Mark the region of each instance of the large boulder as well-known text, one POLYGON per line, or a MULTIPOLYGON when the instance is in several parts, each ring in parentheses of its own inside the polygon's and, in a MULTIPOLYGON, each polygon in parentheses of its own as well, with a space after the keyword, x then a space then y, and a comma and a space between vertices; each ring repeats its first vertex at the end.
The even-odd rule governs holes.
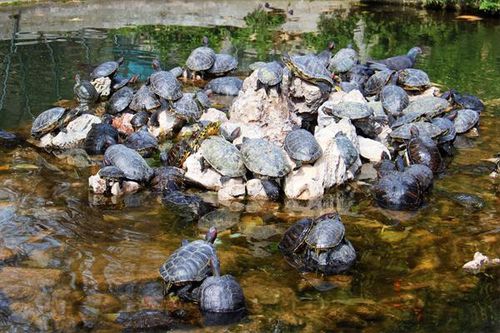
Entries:
POLYGON ((55 148, 63 149, 72 148, 76 148, 81 146, 86 138, 88 133, 91 129, 93 124, 98 124, 102 122, 99 117, 89 114, 84 114, 69 122, 65 130, 60 132, 51 139, 50 141, 46 142, 47 146, 55 148))

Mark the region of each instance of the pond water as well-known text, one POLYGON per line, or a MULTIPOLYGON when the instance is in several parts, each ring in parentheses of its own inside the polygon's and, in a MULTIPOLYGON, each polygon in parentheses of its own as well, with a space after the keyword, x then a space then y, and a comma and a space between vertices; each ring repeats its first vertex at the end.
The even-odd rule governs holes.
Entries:
POLYGON ((185 239, 199 239, 205 231, 198 224, 164 208, 158 198, 146 191, 128 196, 111 206, 98 206, 88 191, 87 179, 93 170, 71 166, 68 159, 61 159, 26 148, 0 152, 0 331, 80 331, 109 332, 122 329, 115 321, 117 313, 151 309, 165 310, 171 314, 173 329, 280 332, 306 331, 365 332, 491 332, 499 329, 500 297, 497 272, 472 276, 465 274, 460 268, 477 250, 492 257, 499 257, 500 206, 498 181, 489 177, 491 165, 484 161, 499 152, 500 136, 500 21, 496 19, 468 22, 455 20, 452 14, 380 7, 359 7, 325 12, 318 16, 315 30, 301 33, 283 28, 292 17, 255 11, 246 13, 240 26, 224 26, 223 19, 217 26, 133 25, 110 29, 85 28, 85 18, 74 31, 24 31, 22 23, 12 39, 0 41, 0 128, 27 133, 34 117, 60 99, 71 99, 74 73, 85 74, 100 62, 125 56, 122 72, 147 77, 151 71, 151 60, 158 56, 168 69, 182 63, 204 35, 208 36, 214 48, 236 54, 240 60, 238 75, 247 75, 250 62, 275 58, 284 50, 295 52, 321 50, 332 39, 341 47, 353 42, 363 57, 379 58, 403 53, 416 44, 425 51, 416 66, 427 71, 433 83, 478 95, 488 105, 482 114, 479 137, 467 140, 439 179, 425 207, 412 214, 390 212, 375 207, 365 188, 353 183, 342 189, 334 189, 320 201, 275 203, 253 202, 222 208, 232 213, 226 230, 220 232, 217 248, 224 273, 234 275, 243 287, 250 315, 241 322, 224 328, 205 328, 196 306, 163 296, 158 269, 168 255, 185 239), (304 216, 315 216, 337 209, 342 216, 348 238, 357 250, 359 260, 348 274, 324 278, 336 287, 320 293, 314 288, 323 278, 314 274, 302 275, 289 266, 276 249, 281 235, 291 223, 304 216), (470 210, 449 200, 449 192, 464 192, 479 195, 487 204, 480 210, 470 210))

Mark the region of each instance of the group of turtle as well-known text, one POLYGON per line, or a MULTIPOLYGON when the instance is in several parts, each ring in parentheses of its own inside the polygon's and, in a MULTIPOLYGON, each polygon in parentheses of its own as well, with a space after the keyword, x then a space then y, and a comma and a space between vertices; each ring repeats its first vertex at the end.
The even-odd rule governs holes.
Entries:
POLYGON ((171 254, 160 268, 159 272, 165 283, 165 292, 173 292, 185 300, 198 302, 201 311, 207 324, 225 324, 239 320, 246 315, 245 299, 241 287, 232 275, 220 275, 220 263, 213 243, 218 235, 215 227, 211 227, 207 232, 204 240, 197 240, 190 242, 184 240, 179 248, 171 254))

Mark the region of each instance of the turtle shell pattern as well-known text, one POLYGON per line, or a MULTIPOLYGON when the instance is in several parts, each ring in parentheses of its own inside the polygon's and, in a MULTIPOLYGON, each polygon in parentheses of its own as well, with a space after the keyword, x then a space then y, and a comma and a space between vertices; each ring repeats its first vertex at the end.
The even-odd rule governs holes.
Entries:
POLYGON ((283 149, 276 145, 263 139, 245 139, 241 147, 241 151, 245 165, 249 170, 258 175, 273 177, 283 177, 291 171, 291 166, 288 161, 286 152, 283 149))
POLYGON ((215 56, 215 60, 212 66, 209 68, 208 73, 215 75, 222 75, 230 72, 236 69, 238 65, 238 60, 234 57, 228 54, 216 54, 215 56))
POLYGON ((463 109, 457 111, 457 115, 454 120, 454 122, 456 133, 460 134, 464 133, 468 131, 478 123, 479 119, 479 113, 471 109, 463 109))
POLYGON ((317 222, 307 236, 305 241, 309 247, 317 251, 324 250, 336 247, 344 239, 345 233, 345 228, 338 215, 336 214, 328 214, 318 218, 317 222))
POLYGON ((313 135, 308 131, 303 129, 293 130, 294 131, 289 132, 285 138, 284 144, 284 148, 289 155, 292 159, 306 163, 313 163, 322 155, 322 150, 319 144, 313 135))
POLYGON ((137 112, 144 110, 148 111, 156 108, 160 106, 160 103, 158 99, 155 94, 151 92, 148 86, 143 85, 134 95, 129 105, 129 108, 137 112))
POLYGON ((157 95, 168 100, 174 101, 179 99, 182 97, 181 84, 172 73, 165 71, 157 71, 150 76, 150 90, 157 95))
POLYGON ((34 121, 32 125, 31 135, 34 137, 39 137, 51 131, 57 127, 59 121, 63 116, 65 112, 65 108, 60 107, 56 107, 47 110, 41 113, 34 121))
POLYGON ((240 177, 245 175, 246 171, 241 152, 232 144, 219 136, 212 136, 203 141, 200 147, 200 151, 207 162, 216 170, 224 176, 231 177, 240 177))
POLYGON ((322 82, 327 83, 331 86, 334 85, 331 74, 325 66, 320 62, 316 56, 311 54, 312 55, 296 56, 291 56, 290 61, 286 62, 286 63, 290 70, 297 76, 306 81, 309 81, 313 83, 322 82))
POLYGON ((205 279, 200 287, 200 309, 204 312, 220 312, 224 313, 240 311, 246 309, 244 295, 241 287, 232 275, 225 275, 223 276, 211 276, 205 279))
POLYGON ((209 69, 213 66, 216 59, 216 55, 213 49, 205 46, 197 48, 193 50, 189 56, 186 61, 186 65, 190 70, 195 71, 204 71, 209 69))

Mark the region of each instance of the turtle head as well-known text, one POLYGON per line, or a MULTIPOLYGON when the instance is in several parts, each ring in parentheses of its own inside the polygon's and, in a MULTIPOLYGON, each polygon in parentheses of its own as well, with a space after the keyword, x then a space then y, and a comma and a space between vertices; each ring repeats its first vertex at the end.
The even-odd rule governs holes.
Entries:
POLYGON ((390 157, 386 151, 383 151, 381 155, 381 160, 390 160, 390 157))
POLYGON ((417 55, 422 54, 422 49, 419 47, 413 47, 408 51, 407 56, 413 59, 415 59, 417 55))
POLYGON ((418 137, 419 135, 419 131, 417 127, 415 126, 411 126, 410 131, 410 133, 412 138, 414 137, 418 137))
POLYGON ((78 74, 76 74, 74 78, 76 83, 79 84, 81 79, 80 80, 80 75, 78 74))
POLYGON ((458 114, 457 110, 454 110, 452 111, 448 113, 447 113, 445 117, 451 121, 453 121, 456 117, 458 114))
POLYGON ((334 41, 330 41, 327 46, 327 49, 331 51, 331 50, 335 49, 336 46, 334 41))
POLYGON ((202 43, 204 46, 208 46, 209 42, 209 40, 207 36, 203 36, 202 41, 202 43))
POLYGON ((290 66, 291 64, 291 58, 289 54, 285 51, 285 53, 284 51, 282 55, 282 59, 283 63, 287 66, 290 66))
POLYGON ((152 62, 152 66, 155 71, 160 71, 161 69, 161 67, 160 62, 158 58, 155 58, 152 62))
POLYGON ((211 243, 215 243, 214 242, 217 237, 217 230, 213 225, 207 232, 205 238, 206 241, 211 243))
POLYGON ((124 58, 122 55, 116 62, 120 65, 124 62, 124 58))

